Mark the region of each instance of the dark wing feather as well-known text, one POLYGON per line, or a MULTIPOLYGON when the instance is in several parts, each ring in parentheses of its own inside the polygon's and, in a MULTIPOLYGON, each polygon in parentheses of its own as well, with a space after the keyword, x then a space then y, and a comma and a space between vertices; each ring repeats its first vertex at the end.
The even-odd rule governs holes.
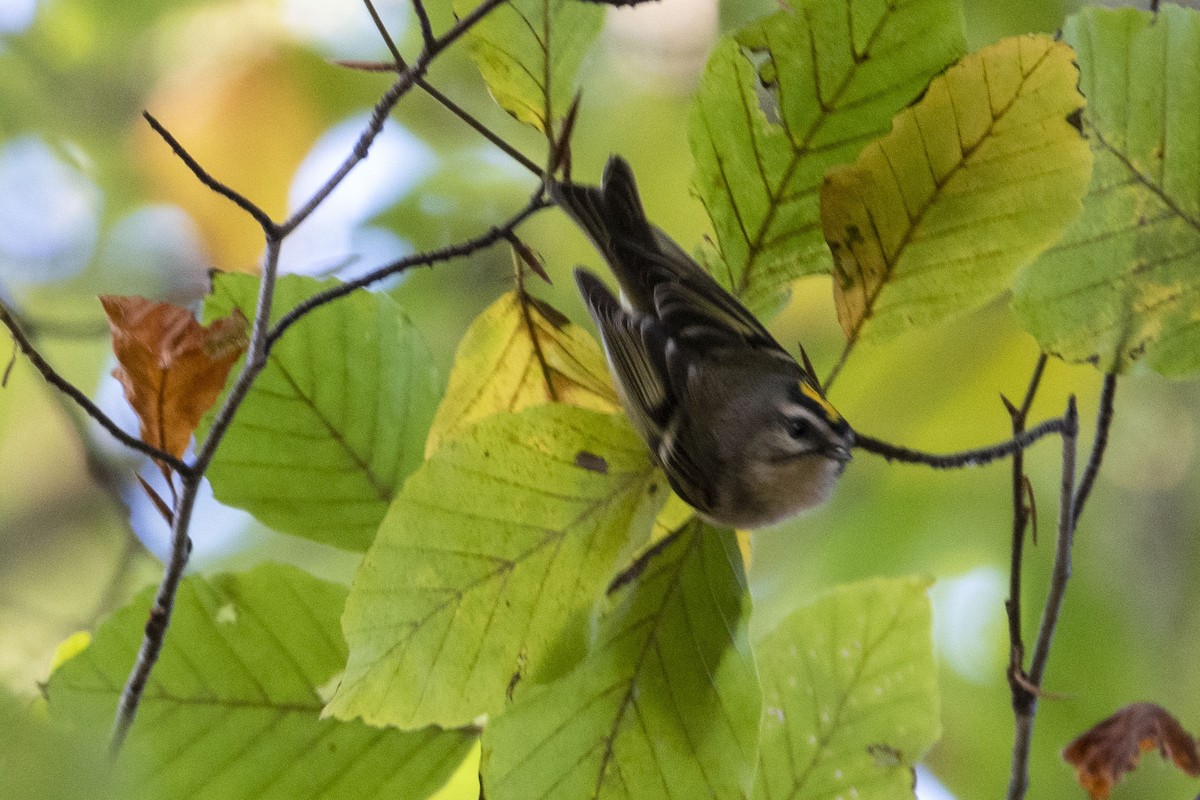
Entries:
POLYGON ((601 335, 607 356, 631 422, 653 450, 657 448, 671 412, 678 406, 666 359, 667 337, 652 317, 625 310, 607 288, 595 275, 581 268, 575 268, 575 278, 588 309, 601 335))

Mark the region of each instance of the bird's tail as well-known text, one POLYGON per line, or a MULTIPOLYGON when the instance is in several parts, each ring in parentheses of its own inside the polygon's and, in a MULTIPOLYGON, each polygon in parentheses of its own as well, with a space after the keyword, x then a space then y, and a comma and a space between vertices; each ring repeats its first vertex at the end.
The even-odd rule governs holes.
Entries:
POLYGON ((569 183, 550 183, 549 195, 587 235, 608 263, 631 305, 637 310, 648 311, 653 308, 653 287, 662 278, 658 275, 662 254, 659 239, 645 215, 632 170, 626 161, 618 156, 612 156, 607 163, 600 187, 569 183))

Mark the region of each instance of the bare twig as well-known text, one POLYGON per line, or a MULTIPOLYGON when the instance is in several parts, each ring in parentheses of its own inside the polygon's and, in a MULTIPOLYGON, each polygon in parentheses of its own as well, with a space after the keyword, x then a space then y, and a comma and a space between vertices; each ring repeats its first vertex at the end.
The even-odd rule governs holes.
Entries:
POLYGON ((504 223, 494 227, 474 238, 438 249, 406 257, 379 268, 357 279, 342 284, 309 297, 280 318, 269 332, 267 342, 267 352, 289 328, 304 316, 323 305, 392 275, 420 266, 431 266, 436 263, 466 256, 506 239, 512 230, 533 214, 549 205, 540 188, 524 208, 504 223))
POLYGON ((435 43, 435 39, 427 9, 425 8, 423 0, 412 0, 414 12, 417 17, 422 34, 425 49, 430 49, 435 43))
MULTIPOLYGON (((1005 603, 1010 639, 1010 657, 1007 673, 1013 700, 1014 712, 1019 714, 1036 695, 1024 672, 1024 644, 1021 621, 1021 587, 1023 556, 1026 530, 1032 517, 1036 531, 1036 513, 1033 507, 1032 490, 1024 471, 1024 450, 1019 448, 1013 455, 1012 474, 1013 526, 1012 531, 1009 596, 1005 603)), ((1001 397, 1011 418, 1013 438, 1019 438, 1024 431, 1027 418, 1041 381, 1048 358, 1044 353, 1039 356, 1020 407, 1013 406, 1005 397, 1001 397)))
POLYGON ((1074 396, 1068 399, 1067 411, 1063 418, 1063 464, 1058 531, 1051 582, 1038 633, 1027 679, 1037 691, 1026 690, 1031 698, 1026 709, 1016 712, 1012 765, 1007 796, 1008 800, 1019 800, 1024 797, 1028 786, 1028 764, 1037 700, 1071 571, 1071 554, 1075 524, 1073 515, 1076 450, 1078 421, 1074 396))
POLYGON ((484 0, 468 14, 457 21, 447 32, 426 45, 418 57, 402 73, 376 104, 366 128, 360 136, 351 153, 335 171, 333 175, 318 189, 304 205, 278 226, 277 233, 279 238, 286 236, 307 218, 341 182, 350 171, 367 156, 370 146, 381 131, 385 121, 396 104, 424 74, 435 57, 456 41, 489 13, 507 0, 484 0))
POLYGON ((188 167, 201 183, 216 193, 227 198, 253 218, 262 228, 268 237, 274 235, 277 229, 276 223, 262 209, 240 193, 213 177, 150 112, 144 111, 143 116, 155 132, 169 145, 176 156, 188 167))
MULTIPOLYGON (((442 36, 429 41, 416 61, 403 71, 377 104, 370 120, 351 153, 328 180, 283 224, 275 224, 249 200, 212 178, 155 119, 147 115, 148 121, 205 185, 236 203, 262 225, 266 240, 266 252, 249 346, 241 370, 216 415, 205 441, 198 446, 194 465, 180 476, 184 487, 175 504, 170 555, 149 616, 142 644, 119 701, 110 739, 111 752, 115 755, 121 747, 135 718, 143 693, 162 648, 179 585, 191 551, 189 524, 203 476, 243 400, 266 363, 269 348, 287 326, 315 307, 386 276, 418 264, 431 263, 486 245, 468 243, 471 247, 455 246, 390 265, 330 292, 311 298, 272 331, 270 314, 282 241, 322 203, 347 175, 366 156, 392 108, 429 66, 432 60, 504 0, 484 0, 442 36)), ((528 207, 508 223, 512 227, 544 205, 541 186, 528 207)), ((494 236, 487 243, 503 238, 505 230, 494 229, 494 236)))
POLYGON ((1043 422, 1008 441, 987 447, 948 454, 932 454, 891 444, 860 433, 855 434, 855 447, 881 456, 887 460, 922 465, 937 469, 956 469, 965 467, 985 465, 1012 455, 1050 434, 1063 433, 1064 419, 1054 418, 1043 422))
MULTIPOLYGON (((512 159, 539 178, 543 178, 543 172, 536 164, 475 117, 431 84, 425 78, 421 77, 415 81, 418 87, 512 159)), ((359 69, 365 68, 401 72, 407 68, 406 63, 398 48, 383 22, 372 0, 363 1, 377 29, 393 58, 393 65, 382 63, 373 65, 354 62, 338 62, 359 69)))
POLYGON ((0 302, 0 320, 11 333, 18 348, 30 361, 46 381, 67 396, 88 415, 124 445, 156 459, 182 475, 191 474, 192 468, 178 458, 127 433, 123 430, 79 389, 64 378, 44 359, 22 329, 8 307, 0 302))
POLYGON ((1095 434, 1089 459, 1082 476, 1076 496, 1073 517, 1077 524, 1098 475, 1107 444, 1109 432, 1113 417, 1117 377, 1114 373, 1110 373, 1105 376, 1099 403, 1095 434))
POLYGON ((122 745, 133 722, 147 682, 160 653, 170 621, 176 594, 191 551, 189 532, 191 517, 203 476, 235 414, 266 362, 267 335, 281 240, 269 237, 249 346, 241 371, 214 418, 208 436, 198 447, 192 473, 182 478, 183 488, 175 503, 171 536, 171 552, 150 612, 141 646, 120 698, 110 740, 110 750, 115 755, 122 745))

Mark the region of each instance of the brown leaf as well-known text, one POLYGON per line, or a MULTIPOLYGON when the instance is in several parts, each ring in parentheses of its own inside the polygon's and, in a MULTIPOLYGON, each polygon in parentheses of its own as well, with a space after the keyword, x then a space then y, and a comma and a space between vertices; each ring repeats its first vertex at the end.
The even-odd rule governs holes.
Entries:
POLYGON ((1167 710, 1153 703, 1137 703, 1125 707, 1093 727, 1069 744, 1063 751, 1063 758, 1077 768, 1078 781, 1094 800, 1106 800, 1113 786, 1123 775, 1136 767, 1143 752, 1158 748, 1164 759, 1169 758, 1188 775, 1200 777, 1200 757, 1195 740, 1167 710))
POLYGON ((215 402, 223 387, 229 371, 247 346, 248 321, 238 310, 206 327, 201 325, 187 309, 138 297, 105 295, 100 298, 109 320, 114 352, 120 365, 112 373, 123 385, 127 399, 139 417, 142 440, 178 457, 182 456, 202 416, 215 402))

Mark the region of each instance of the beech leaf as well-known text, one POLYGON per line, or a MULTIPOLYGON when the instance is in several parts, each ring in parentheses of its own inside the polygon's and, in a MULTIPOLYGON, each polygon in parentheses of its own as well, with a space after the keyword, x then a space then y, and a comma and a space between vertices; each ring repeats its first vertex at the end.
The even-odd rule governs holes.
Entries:
POLYGON ((1195 740, 1167 710, 1153 703, 1142 702, 1126 706, 1091 728, 1068 745, 1063 752, 1063 759, 1077 768, 1078 781, 1094 800, 1105 800, 1121 777, 1138 765, 1142 753, 1157 748, 1165 759, 1169 759, 1188 775, 1200 778, 1200 757, 1195 740))
POLYGON ((887 133, 892 117, 919 96, 930 80, 966 52, 960 0, 793 0, 781 10, 722 39, 714 49, 701 80, 689 122, 689 141, 696 165, 695 188, 711 219, 719 253, 705 253, 714 276, 759 314, 780 308, 789 285, 801 276, 830 270, 830 257, 823 240, 817 201, 822 177, 830 166, 852 160, 868 141, 887 133))
POLYGON ((431 426, 425 448, 426 456, 433 454, 447 439, 457 435, 485 417, 502 412, 515 412, 555 401, 608 414, 620 410, 601 348, 587 331, 572 323, 553 307, 522 292, 506 292, 474 321, 459 344, 446 392, 431 426))
POLYGON ((830 169, 821 190, 821 213, 825 236, 834 256, 834 291, 839 320, 850 345, 863 338, 881 341, 914 326, 925 325, 983 305, 1006 289, 1014 273, 1052 244, 1080 210, 1093 165, 1090 152, 1076 125, 1085 100, 1078 90, 1079 73, 1070 47, 1042 35, 1008 38, 968 56, 931 82, 922 99, 896 116, 891 133, 867 146, 854 164, 830 169))
POLYGON ((200 324, 189 310, 169 303, 151 301, 141 297, 104 295, 100 299, 109 320, 114 352, 119 363, 113 374, 123 385, 126 398, 137 414, 143 441, 178 457, 182 456, 204 413, 213 405, 224 386, 228 373, 246 348, 249 325, 245 317, 238 309, 206 326, 200 324))

